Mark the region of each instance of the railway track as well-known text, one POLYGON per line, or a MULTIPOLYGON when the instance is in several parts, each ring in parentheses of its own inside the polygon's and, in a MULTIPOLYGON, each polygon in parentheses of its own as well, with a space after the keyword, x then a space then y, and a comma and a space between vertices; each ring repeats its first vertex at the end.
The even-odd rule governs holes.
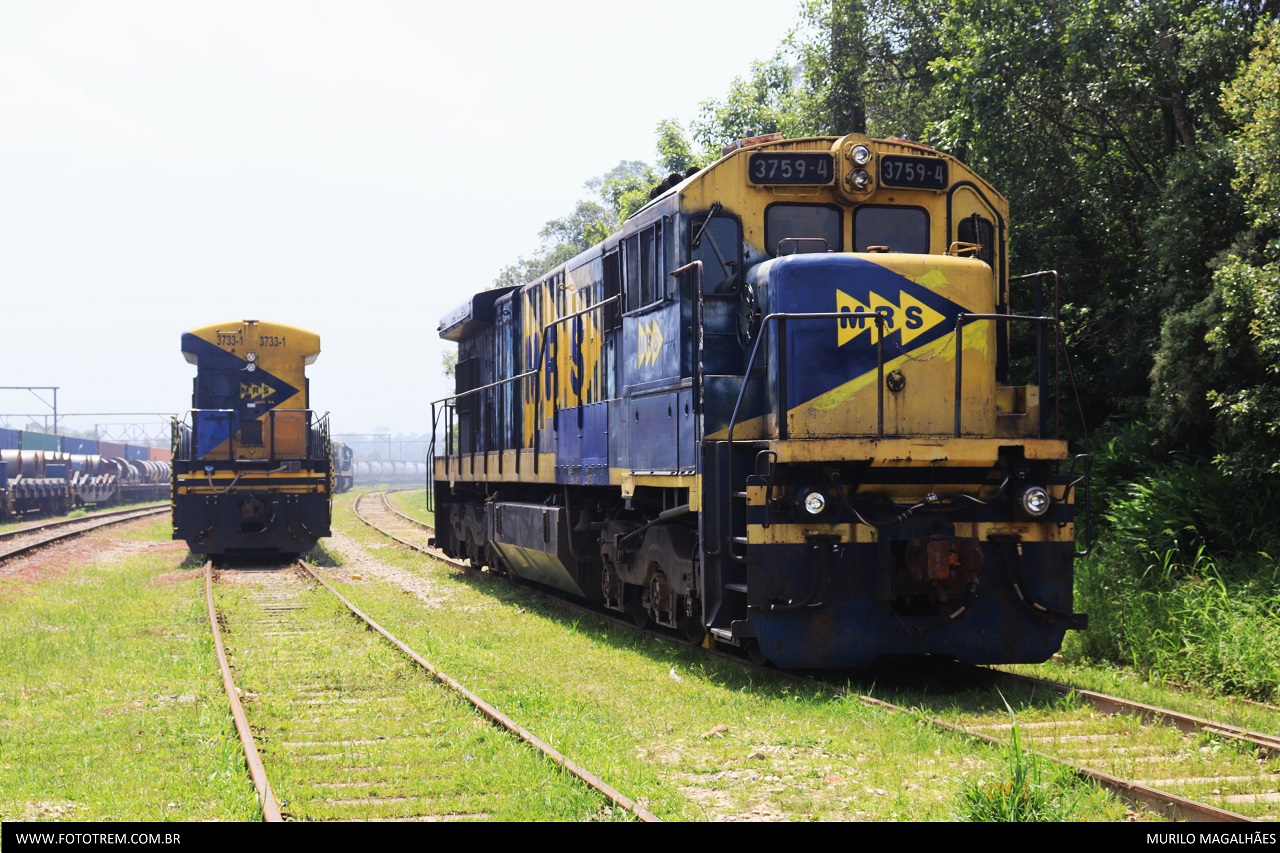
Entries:
MULTIPOLYGON (((1051 712, 1043 718, 1019 721, 1021 743, 1120 793, 1122 788, 1127 798, 1182 820, 1234 820, 1246 818, 1274 821, 1280 818, 1280 736, 1254 731, 1170 709, 1022 675, 1001 672, 1000 683, 1031 695, 1048 695, 1051 712)), ((961 722, 968 733, 998 738, 1015 724, 968 720, 961 722)))
POLYGON ((134 520, 164 514, 170 512, 170 505, 166 503, 159 506, 151 505, 97 513, 73 519, 63 519, 29 526, 0 533, 0 561, 6 561, 54 543, 76 537, 101 528, 134 520))
POLYGON ((971 688, 953 696, 935 694, 905 699, 933 725, 1006 748, 1015 737, 1024 751, 1103 787, 1134 806, 1177 821, 1222 822, 1275 821, 1280 811, 1280 740, 1273 735, 1243 730, 1229 725, 1117 697, 1009 673, 975 670, 971 688))
MULTIPOLYGON (((929 724, 1007 748, 1016 731, 1021 746, 1042 759, 1108 789, 1136 807, 1159 814, 1171 820, 1226 822, 1280 819, 1280 736, 1248 731, 1230 725, 1113 696, 1008 673, 998 673, 999 684, 991 686, 985 708, 961 713, 941 705, 905 707, 860 694, 859 700, 904 713, 926 713, 929 724), (1012 718, 1005 700, 1031 709, 1012 718)), ((474 571, 468 563, 452 560, 427 545, 431 527, 394 509, 382 492, 362 494, 356 501, 356 516, 387 536, 465 570, 474 571)), ((843 686, 832 683, 831 689, 845 693, 843 686)), ((628 624, 625 620, 613 619, 620 627, 628 624)))
POLYGON ((211 563, 205 567, 208 610, 233 711, 266 820, 476 820, 596 820, 626 817, 655 822, 651 813, 563 755, 442 672, 348 602, 312 568, 302 563, 283 569, 222 569, 216 594, 211 563), (495 724, 513 736, 493 738, 495 724))

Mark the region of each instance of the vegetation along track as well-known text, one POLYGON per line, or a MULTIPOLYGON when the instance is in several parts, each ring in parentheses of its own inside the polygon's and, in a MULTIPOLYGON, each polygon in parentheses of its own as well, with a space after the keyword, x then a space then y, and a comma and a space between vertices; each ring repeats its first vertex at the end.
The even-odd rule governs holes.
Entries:
POLYGON ((0 533, 0 562, 11 559, 48 545, 64 540, 73 538, 101 528, 134 520, 156 516, 170 511, 170 504, 159 506, 144 506, 97 513, 76 518, 59 520, 25 527, 0 533))
POLYGON ((996 742, 1007 742, 1016 725, 1020 744, 1111 789, 1124 798, 1180 820, 1276 820, 1280 815, 1280 737, 1122 698, 1011 673, 1000 673, 998 683, 1002 714, 960 715, 953 722, 965 732, 996 742), (1003 702, 1014 695, 1022 697, 1023 712, 1012 722, 1003 702))
POLYGON ((1033 757, 1100 785, 1137 808, 1163 815, 1170 820, 1226 822, 1276 820, 1280 799, 1280 738, 1162 708, 1035 678, 979 668, 962 667, 947 680, 953 685, 964 684, 962 689, 920 691, 919 685, 900 690, 897 701, 925 715, 930 724, 1007 748, 1013 744, 1033 757))
MULTIPOLYGON (((1023 749, 1107 788, 1126 801, 1174 820, 1197 821, 1276 820, 1280 803, 1280 737, 1245 730, 1238 727, 1116 697, 1007 673, 999 673, 999 689, 983 688, 984 697, 960 712, 935 694, 924 700, 908 699, 906 703, 926 712, 932 724, 1005 747, 1016 738, 1023 749), (1012 718, 1010 707, 1020 708, 1012 718)), ((383 492, 362 494, 356 501, 356 514, 367 524, 406 545, 444 558, 425 544, 433 528, 393 508, 383 492)), ((904 712, 908 709, 862 695, 861 700, 904 712)), ((453 565, 466 568, 469 564, 448 560, 453 565)))
POLYGON ((215 596, 212 564, 206 565, 206 591, 215 640, 221 651, 223 633, 228 638, 224 676, 265 819, 323 820, 370 819, 599 820, 625 814, 647 821, 657 818, 559 753, 438 670, 359 611, 305 563, 285 568, 249 567, 219 570, 215 596), (495 723, 519 737, 503 736, 490 723, 495 723))

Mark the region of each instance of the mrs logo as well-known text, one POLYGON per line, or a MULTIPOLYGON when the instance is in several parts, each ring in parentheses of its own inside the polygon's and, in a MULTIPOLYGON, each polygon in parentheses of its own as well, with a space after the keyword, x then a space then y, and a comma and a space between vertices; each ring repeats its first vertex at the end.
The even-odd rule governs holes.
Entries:
POLYGON ((276 389, 264 383, 241 383, 240 388, 240 399, 246 399, 247 398, 255 401, 268 399, 276 393, 276 389))
POLYGON ((664 340, 660 327, 656 319, 647 323, 642 323, 637 327, 638 341, 637 339, 638 367, 643 368, 657 363, 664 340))
MULTIPOLYGON (((843 291, 836 290, 836 311, 843 313, 874 312, 882 317, 885 337, 900 333, 900 344, 905 347, 912 341, 945 320, 945 316, 904 291, 899 291, 897 295, 900 301, 896 303, 872 291, 868 291, 866 305, 843 291)), ((838 325, 838 346, 842 346, 869 332, 869 343, 874 344, 879 340, 879 325, 875 320, 865 317, 840 318, 838 325)))

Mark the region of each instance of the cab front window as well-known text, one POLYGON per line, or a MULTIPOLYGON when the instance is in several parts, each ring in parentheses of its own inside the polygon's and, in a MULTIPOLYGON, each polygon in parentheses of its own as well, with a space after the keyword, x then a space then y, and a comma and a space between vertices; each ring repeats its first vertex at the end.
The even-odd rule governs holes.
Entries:
POLYGON ((855 252, 866 252, 872 250, 923 254, 929 252, 928 216, 925 210, 919 208, 874 206, 868 205, 856 209, 854 220, 854 236, 855 252))
POLYGON ((783 203, 775 203, 765 210, 765 231, 766 247, 770 255, 842 251, 842 214, 840 208, 830 205, 783 203))

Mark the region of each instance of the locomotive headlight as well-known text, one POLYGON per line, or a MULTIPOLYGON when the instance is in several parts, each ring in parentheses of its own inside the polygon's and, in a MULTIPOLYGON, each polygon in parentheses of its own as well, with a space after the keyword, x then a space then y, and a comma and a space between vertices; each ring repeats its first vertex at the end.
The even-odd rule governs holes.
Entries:
POLYGON ((850 182, 855 190, 860 192, 864 192, 870 189, 872 185, 872 179, 869 173, 863 169, 857 169, 850 176, 850 182))
POLYGON ((252 363, 256 361, 256 352, 248 352, 245 356, 246 361, 252 363))
POLYGON ((1022 494, 1019 500, 1020 508, 1028 515, 1032 517, 1039 517, 1044 515, 1048 510, 1051 504, 1051 499, 1046 489, 1039 486, 1029 486, 1022 494))
POLYGON ((803 498, 802 504, 805 510, 810 514, 816 516, 822 513, 826 506, 826 498, 820 491, 809 491, 803 498))
POLYGON ((851 150, 850 155, 854 163, 860 166, 866 165, 871 160, 871 151, 866 145, 857 145, 851 150))

